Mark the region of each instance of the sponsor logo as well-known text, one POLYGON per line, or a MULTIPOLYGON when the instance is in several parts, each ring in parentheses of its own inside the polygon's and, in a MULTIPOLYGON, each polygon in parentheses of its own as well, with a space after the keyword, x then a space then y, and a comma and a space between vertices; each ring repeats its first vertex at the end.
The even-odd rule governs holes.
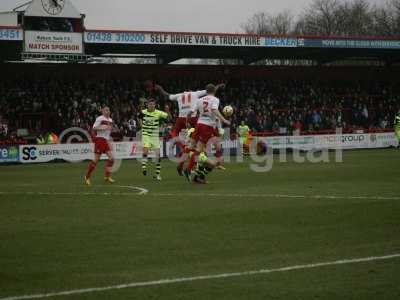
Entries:
POLYGON ((389 133, 387 134, 380 134, 376 135, 377 140, 390 141, 394 139, 395 139, 395 137, 394 133, 389 133))
POLYGON ((37 158, 37 149, 34 145, 33 147, 23 147, 22 152, 22 160, 27 161, 32 160, 36 160, 37 158))
POLYGON ((339 137, 335 135, 331 135, 329 136, 325 136, 322 138, 326 141, 324 142, 331 143, 337 143, 339 141, 339 137))
POLYGON ((10 147, 2 148, 0 148, 0 161, 18 161, 18 148, 14 146, 10 147))
POLYGON ((343 143, 350 142, 356 142, 360 143, 364 141, 365 140, 365 136, 363 135, 343 135, 342 137, 342 141, 343 143))

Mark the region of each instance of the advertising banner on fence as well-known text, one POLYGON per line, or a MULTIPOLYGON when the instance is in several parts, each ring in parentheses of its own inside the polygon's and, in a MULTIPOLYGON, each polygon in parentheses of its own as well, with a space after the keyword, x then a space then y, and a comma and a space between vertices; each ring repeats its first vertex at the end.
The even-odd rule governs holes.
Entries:
POLYGON ((0 28, 0 40, 13 41, 22 41, 23 38, 23 34, 22 29, 4 28, 0 28))
POLYGON ((360 134, 325 135, 315 135, 293 136, 261 137, 256 138, 256 141, 262 141, 266 143, 266 145, 275 149, 297 149, 301 150, 322 149, 352 149, 383 148, 397 146, 398 142, 393 132, 388 133, 360 134))
MULTIPOLYGON (((58 159, 73 162, 77 162, 85 160, 93 159, 94 155, 94 144, 83 143, 81 144, 60 144, 38 145, 24 145, 19 147, 19 156, 20 162, 24 163, 47 162, 58 159)), ((115 159, 125 159, 140 158, 142 155, 142 148, 140 142, 121 142, 117 143, 112 143, 113 147, 113 151, 115 159)), ((106 155, 102 155, 102 159, 107 159, 106 155)))
MULTIPOLYGON (((217 34, 197 33, 147 32, 99 31, 85 31, 84 38, 85 43, 127 44, 145 44, 168 45, 218 46, 252 47, 265 47, 266 45, 265 37, 250 35, 217 34)), ((285 41, 291 45, 295 43, 292 41, 285 41)), ((284 40, 279 43, 285 43, 284 40)), ((277 44, 280 41, 276 41, 277 44)))
POLYGON ((83 53, 83 48, 82 33, 56 32, 30 31, 25 31, 25 40, 24 44, 25 48, 25 52, 48 53, 81 54, 83 53))
POLYGON ((18 146, 0 146, 0 163, 14 162, 18 162, 19 160, 19 151, 18 146))
POLYGON ((115 31, 92 30, 84 32, 84 39, 85 43, 111 44, 131 44, 176 45, 199 46, 216 46, 239 47, 275 47, 288 48, 303 47, 326 48, 347 48, 384 49, 400 49, 400 40, 379 40, 345 39, 331 39, 292 37, 265 36, 241 34, 203 33, 167 32, 115 31))
MULTIPOLYGON (((360 149, 377 148, 398 147, 398 142, 393 132, 387 133, 361 134, 325 135, 289 136, 261 137, 255 137, 255 142, 262 142, 273 149, 295 149, 304 150, 327 149, 360 149)), ((0 147, 0 162, 20 162, 24 163, 47 162, 58 159, 73 162, 77 162, 85 160, 93 159, 94 144, 83 143, 81 144, 61 144, 39 145, 23 145, 19 146, 4 147, 0 147)), ((115 159, 140 159, 142 156, 142 147, 141 142, 117 142, 112 144, 115 159)), ((223 148, 227 150, 234 148, 241 147, 237 140, 227 140, 222 142, 223 148)), ((161 153, 168 156, 169 154, 173 155, 174 151, 170 144, 166 142, 166 148, 164 148, 164 143, 161 143, 161 153)), ((104 154, 101 159, 107 158, 104 154)), ((224 152, 226 154, 231 152, 224 152)))
POLYGON ((314 144, 315 146, 315 141, 314 136, 278 136, 274 137, 267 137, 265 138, 267 146, 269 146, 273 148, 283 149, 290 148, 303 149, 312 148, 314 144))
POLYGON ((400 49, 400 40, 366 40, 344 39, 305 39, 303 46, 307 47, 324 48, 349 48, 379 49, 400 49))
POLYGON ((265 46, 270 47, 292 47, 290 48, 297 47, 303 47, 304 45, 304 39, 302 38, 291 38, 273 37, 262 37, 265 41, 265 46))

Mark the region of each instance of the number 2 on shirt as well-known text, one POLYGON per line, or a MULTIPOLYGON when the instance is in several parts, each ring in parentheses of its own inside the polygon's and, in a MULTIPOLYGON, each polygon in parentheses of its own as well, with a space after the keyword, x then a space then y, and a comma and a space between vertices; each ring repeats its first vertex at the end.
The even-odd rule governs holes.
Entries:
POLYGON ((210 104, 206 101, 204 101, 203 104, 203 111, 205 112, 209 112, 208 105, 210 104))

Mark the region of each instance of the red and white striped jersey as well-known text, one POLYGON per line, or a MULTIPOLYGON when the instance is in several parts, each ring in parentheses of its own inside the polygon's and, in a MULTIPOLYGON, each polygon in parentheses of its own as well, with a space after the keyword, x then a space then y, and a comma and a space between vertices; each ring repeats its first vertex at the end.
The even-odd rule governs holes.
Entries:
POLYGON ((179 109, 179 117, 187 117, 188 113, 190 112, 192 107, 195 105, 199 98, 204 96, 207 94, 205 90, 201 90, 199 91, 189 92, 185 92, 178 94, 171 95, 170 94, 169 99, 173 101, 177 101, 179 109))
POLYGON ((191 110, 195 112, 197 111, 200 113, 198 121, 199 124, 204 124, 212 127, 216 127, 216 117, 214 113, 211 111, 215 110, 218 110, 220 101, 217 97, 209 95, 206 96, 201 98, 197 101, 196 106, 191 110))
POLYGON ((102 115, 98 117, 97 117, 93 126, 93 130, 94 128, 96 132, 96 137, 100 137, 105 139, 108 140, 110 139, 111 131, 113 130, 109 129, 104 129, 100 130, 96 129, 95 128, 101 125, 111 125, 112 127, 113 121, 113 120, 102 115))

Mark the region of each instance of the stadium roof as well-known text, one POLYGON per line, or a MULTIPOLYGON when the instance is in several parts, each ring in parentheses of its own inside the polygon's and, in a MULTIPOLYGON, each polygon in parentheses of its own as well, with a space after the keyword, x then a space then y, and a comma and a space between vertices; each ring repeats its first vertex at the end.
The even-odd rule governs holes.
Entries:
POLYGON ((158 63, 166 64, 184 58, 238 59, 243 65, 265 59, 310 60, 320 64, 340 60, 377 60, 392 64, 400 61, 400 38, 362 37, 323 37, 301 36, 282 36, 218 33, 170 32, 96 29, 84 29, 84 18, 69 0, 58 2, 50 3, 48 8, 41 0, 32 0, 17 8, 26 8, 25 11, 13 11, 0 14, 0 61, 9 61, 33 58, 86 61, 89 56, 102 56, 125 57, 132 55, 156 58, 158 63), (59 32, 27 30, 30 22, 44 21, 49 18, 53 20, 59 18, 62 23, 73 19, 80 20, 70 27, 73 32, 59 32))
MULTIPOLYGON (((212 33, 168 32, 125 31, 89 29, 83 33, 85 54, 93 56, 101 56, 109 54, 122 57, 132 54, 138 54, 157 57, 160 63, 168 63, 183 58, 196 58, 239 59, 245 64, 264 59, 288 59, 313 60, 320 63, 349 59, 354 60, 380 60, 389 63, 400 62, 400 40, 396 39, 372 38, 355 38, 287 36, 264 36, 240 34, 212 33)), ((21 59, 21 53, 24 47, 24 31, 18 26, 4 27, 0 28, 0 60, 10 60, 21 59)))

